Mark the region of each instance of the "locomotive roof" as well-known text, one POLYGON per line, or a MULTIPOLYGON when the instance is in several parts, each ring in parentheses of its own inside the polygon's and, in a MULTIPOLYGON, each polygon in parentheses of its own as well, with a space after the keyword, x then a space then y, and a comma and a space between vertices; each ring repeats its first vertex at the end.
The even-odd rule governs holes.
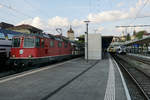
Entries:
POLYGON ((33 33, 29 34, 23 33, 19 36, 35 36, 43 38, 49 38, 60 41, 63 41, 70 42, 68 41, 72 42, 66 38, 62 37, 64 36, 60 37, 50 34, 40 33, 33 33))

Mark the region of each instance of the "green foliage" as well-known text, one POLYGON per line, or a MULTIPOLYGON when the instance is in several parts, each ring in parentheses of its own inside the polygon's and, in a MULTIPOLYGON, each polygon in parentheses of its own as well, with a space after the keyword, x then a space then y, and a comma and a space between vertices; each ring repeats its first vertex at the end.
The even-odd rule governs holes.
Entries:
POLYGON ((136 31, 134 29, 133 34, 134 35, 136 35, 136 31))
POLYGON ((79 38, 78 42, 80 43, 84 43, 84 35, 80 35, 79 38))
POLYGON ((140 31, 136 33, 136 38, 141 39, 142 38, 144 33, 148 33, 144 30, 142 31, 140 31))
POLYGON ((126 39, 127 41, 131 40, 130 34, 128 32, 126 39))
POLYGON ((84 35, 81 35, 78 37, 83 38, 84 38, 84 35))

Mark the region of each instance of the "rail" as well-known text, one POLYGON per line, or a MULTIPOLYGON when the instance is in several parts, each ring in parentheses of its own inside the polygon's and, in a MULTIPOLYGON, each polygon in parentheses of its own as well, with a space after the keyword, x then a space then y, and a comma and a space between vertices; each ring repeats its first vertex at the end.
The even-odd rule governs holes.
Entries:
POLYGON ((143 95, 146 100, 150 100, 150 94, 149 93, 150 91, 147 91, 150 89, 150 77, 149 77, 146 75, 141 71, 134 67, 133 66, 134 70, 129 70, 125 65, 120 62, 120 60, 123 60, 121 58, 115 57, 114 58, 117 62, 119 66, 120 64, 120 66, 129 76, 135 84, 139 89, 140 91, 143 95), (140 78, 141 76, 142 78, 142 82, 140 78), (140 77, 136 77, 136 76, 140 76, 140 77), (147 82, 148 80, 148 84, 147 82), (147 89, 148 87, 149 89, 147 89))

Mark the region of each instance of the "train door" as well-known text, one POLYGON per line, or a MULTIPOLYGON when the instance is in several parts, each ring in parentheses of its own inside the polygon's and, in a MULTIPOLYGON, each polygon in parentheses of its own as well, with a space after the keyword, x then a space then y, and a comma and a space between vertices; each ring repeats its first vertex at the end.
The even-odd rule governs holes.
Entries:
POLYGON ((40 38, 40 47, 38 51, 39 51, 40 58, 41 57, 45 56, 44 55, 44 44, 45 42, 43 38, 40 38))
POLYGON ((47 38, 45 39, 44 48, 44 55, 47 56, 48 56, 48 49, 49 45, 48 47, 49 43, 49 42, 47 38))
POLYGON ((58 55, 61 55, 62 54, 61 49, 62 51, 62 41, 58 41, 58 55))

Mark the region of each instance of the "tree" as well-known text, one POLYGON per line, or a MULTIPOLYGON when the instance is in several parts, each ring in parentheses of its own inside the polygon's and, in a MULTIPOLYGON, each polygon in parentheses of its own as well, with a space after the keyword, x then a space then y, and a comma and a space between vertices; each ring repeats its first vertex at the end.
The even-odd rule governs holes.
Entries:
POLYGON ((80 43, 84 43, 84 35, 80 35, 78 38, 78 42, 80 43))
POLYGON ((142 38, 144 33, 147 33, 147 31, 143 30, 144 31, 140 31, 136 33, 136 37, 139 39, 141 39, 142 38))
POLYGON ((135 36, 137 34, 135 30, 134 29, 133 34, 135 36))
POLYGON ((130 34, 128 32, 126 39, 127 41, 131 40, 130 34))

